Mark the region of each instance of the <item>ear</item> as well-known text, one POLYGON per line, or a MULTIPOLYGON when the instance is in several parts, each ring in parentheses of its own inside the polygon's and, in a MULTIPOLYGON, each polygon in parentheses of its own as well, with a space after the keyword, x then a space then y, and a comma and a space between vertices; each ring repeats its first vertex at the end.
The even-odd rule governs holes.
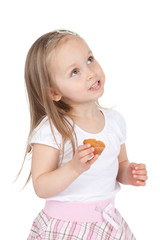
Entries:
POLYGON ((52 88, 48 88, 49 92, 49 97, 53 100, 59 102, 57 101, 61 100, 62 96, 63 95, 57 92, 57 91, 52 88))

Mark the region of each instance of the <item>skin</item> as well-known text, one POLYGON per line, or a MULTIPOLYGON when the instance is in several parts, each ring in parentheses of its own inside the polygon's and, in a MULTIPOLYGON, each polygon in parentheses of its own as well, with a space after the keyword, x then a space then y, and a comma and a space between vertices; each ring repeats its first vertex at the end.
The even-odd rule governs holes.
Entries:
POLYGON ((130 163, 128 159, 126 149, 125 144, 122 144, 121 147, 120 153, 118 157, 119 163, 119 171, 117 177, 117 179, 120 183, 125 184, 136 186, 145 186, 146 184, 146 180, 148 179, 147 174, 147 172, 145 164, 139 163, 141 164, 135 163, 130 163))
MULTIPOLYGON (((104 128, 105 122, 104 117, 96 105, 95 102, 98 98, 102 96, 104 91, 105 77, 104 73, 101 67, 94 57, 90 49, 83 39, 78 37, 68 36, 67 35, 49 55, 47 60, 49 73, 56 88, 49 88, 49 95, 53 101, 58 101, 61 99, 72 106, 72 113, 76 124, 86 131, 92 133, 98 133, 104 128), (98 81, 101 81, 96 91, 90 88, 98 81)), ((31 166, 33 184, 36 194, 42 198, 49 198, 63 191, 78 177, 85 171, 89 170, 92 165, 97 160, 99 156, 93 154, 94 150, 89 144, 82 145, 78 147, 72 159, 68 163, 57 169, 56 167, 58 162, 59 150, 42 144, 34 144, 32 156, 32 168, 31 166)), ((125 144, 122 144, 119 156, 118 155, 119 167, 119 171, 117 176, 117 180, 122 183, 137 186, 143 186, 146 184, 147 176, 146 166, 143 164, 130 163, 127 156, 125 144)))
POLYGON ((62 100, 72 106, 75 112, 79 112, 80 108, 84 113, 85 109, 89 110, 89 106, 92 106, 92 109, 96 107, 95 103, 95 99, 98 99, 103 94, 104 90, 105 76, 103 71, 101 67, 94 57, 93 54, 87 44, 81 38, 77 37, 70 37, 65 43, 61 43, 58 47, 52 51, 49 57, 49 70, 52 81, 56 84, 56 92, 54 89, 50 89, 51 93, 51 98, 56 101, 62 100), (101 88, 97 91, 90 91, 89 89, 97 80, 101 80, 101 88))

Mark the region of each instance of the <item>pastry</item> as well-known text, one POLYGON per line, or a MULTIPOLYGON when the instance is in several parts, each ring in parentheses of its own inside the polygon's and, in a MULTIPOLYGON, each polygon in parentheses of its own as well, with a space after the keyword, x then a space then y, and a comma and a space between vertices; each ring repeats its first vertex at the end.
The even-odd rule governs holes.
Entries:
POLYGON ((94 139, 85 139, 83 142, 83 144, 91 144, 92 148, 93 146, 95 150, 94 153, 94 155, 98 154, 99 155, 102 153, 105 147, 105 144, 101 141, 94 139))

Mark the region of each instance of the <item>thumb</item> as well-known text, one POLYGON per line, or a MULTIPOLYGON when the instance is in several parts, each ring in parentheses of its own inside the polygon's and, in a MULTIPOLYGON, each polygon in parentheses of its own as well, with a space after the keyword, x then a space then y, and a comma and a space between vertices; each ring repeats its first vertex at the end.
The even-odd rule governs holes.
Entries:
POLYGON ((88 160, 89 165, 92 165, 99 157, 99 155, 97 153, 96 156, 95 154, 91 160, 88 160))
POLYGON ((130 168, 134 169, 135 168, 137 164, 133 162, 131 163, 130 164, 130 168))

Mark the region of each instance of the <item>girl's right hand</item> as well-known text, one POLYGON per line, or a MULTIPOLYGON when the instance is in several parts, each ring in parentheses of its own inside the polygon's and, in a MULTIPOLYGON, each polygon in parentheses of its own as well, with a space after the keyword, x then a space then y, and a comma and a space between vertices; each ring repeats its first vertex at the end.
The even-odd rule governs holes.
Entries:
POLYGON ((98 159, 99 155, 98 154, 94 155, 94 148, 89 144, 79 145, 76 151, 72 160, 71 161, 73 169, 79 174, 83 173, 83 172, 88 170, 94 162, 98 159))

